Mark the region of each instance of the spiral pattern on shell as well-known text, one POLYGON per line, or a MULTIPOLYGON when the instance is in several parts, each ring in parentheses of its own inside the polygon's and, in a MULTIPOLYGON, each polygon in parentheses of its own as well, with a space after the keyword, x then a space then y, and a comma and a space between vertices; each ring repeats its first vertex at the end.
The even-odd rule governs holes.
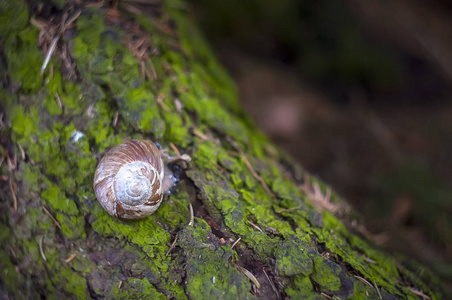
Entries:
POLYGON ((163 175, 164 170, 162 161, 159 150, 153 142, 146 140, 131 140, 119 145, 107 152, 100 162, 96 170, 94 180, 94 189, 98 200, 104 209, 111 215, 121 219, 139 219, 151 214, 159 207, 163 197, 162 186, 163 175))

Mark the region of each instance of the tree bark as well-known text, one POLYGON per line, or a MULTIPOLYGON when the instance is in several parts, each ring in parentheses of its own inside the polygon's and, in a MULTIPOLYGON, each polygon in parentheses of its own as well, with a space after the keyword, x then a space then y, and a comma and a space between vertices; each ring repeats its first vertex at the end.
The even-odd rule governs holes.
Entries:
POLYGON ((410 298, 439 299, 445 295, 437 278, 423 267, 405 258, 394 258, 380 250, 349 226, 354 219, 344 203, 322 183, 305 172, 271 144, 241 109, 233 83, 217 61, 195 26, 189 19, 186 4, 177 0, 151 1, 147 4, 127 0, 111 6, 79 1, 11 1, 0 1, 1 70, 2 74, 1 104, 4 111, 1 136, 2 144, 2 190, 0 234, 0 298, 107 298, 242 299, 255 298, 278 299, 377 299, 410 298), (106 150, 128 139, 152 139, 175 155, 177 151, 191 155, 192 161, 187 169, 173 167, 178 181, 157 212, 147 218, 131 222, 120 221, 107 214, 97 202, 92 186, 96 165, 106 150), (190 212, 190 204, 194 210, 194 218, 190 212))

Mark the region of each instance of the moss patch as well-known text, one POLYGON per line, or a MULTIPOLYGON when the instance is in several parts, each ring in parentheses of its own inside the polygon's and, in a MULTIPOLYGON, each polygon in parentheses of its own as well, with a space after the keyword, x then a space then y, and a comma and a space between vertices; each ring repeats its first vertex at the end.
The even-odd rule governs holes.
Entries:
POLYGON ((230 246, 221 246, 217 238, 211 233, 208 225, 204 220, 196 219, 195 225, 186 227, 178 234, 179 240, 179 245, 184 251, 184 253, 187 258, 187 267, 186 271, 187 281, 187 292, 189 297, 193 299, 207 298, 212 299, 254 299, 253 295, 250 293, 251 285, 249 280, 236 268, 230 262, 233 252, 230 246))
POLYGON ((308 276, 313 272, 314 266, 313 261, 311 257, 315 255, 316 251, 308 246, 307 244, 297 239, 293 238, 291 239, 287 239, 278 246, 276 253, 276 267, 280 273, 286 276, 291 276, 299 274, 306 276, 308 276))

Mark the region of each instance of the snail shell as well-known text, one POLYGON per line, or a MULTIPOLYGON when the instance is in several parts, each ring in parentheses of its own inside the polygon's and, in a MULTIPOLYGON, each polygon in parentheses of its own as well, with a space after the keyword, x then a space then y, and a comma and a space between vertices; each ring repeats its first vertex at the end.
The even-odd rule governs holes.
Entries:
POLYGON ((104 209, 111 215, 120 219, 139 219, 147 216, 153 213, 161 204, 163 197, 163 190, 164 168, 162 159, 158 148, 153 142, 146 140, 131 140, 119 145, 107 152, 100 162, 95 172, 94 183, 94 189, 98 200, 104 209))

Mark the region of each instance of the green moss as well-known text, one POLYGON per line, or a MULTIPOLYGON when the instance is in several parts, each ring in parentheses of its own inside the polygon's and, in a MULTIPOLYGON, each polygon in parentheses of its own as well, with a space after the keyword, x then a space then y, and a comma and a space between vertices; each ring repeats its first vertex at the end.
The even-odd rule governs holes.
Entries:
POLYGON ((77 19, 77 29, 79 32, 78 36, 73 40, 74 46, 74 54, 79 64, 80 71, 85 72, 92 72, 95 74, 101 74, 108 70, 108 63, 104 63, 106 60, 99 54, 101 47, 101 36, 106 30, 103 18, 97 8, 90 8, 89 10, 77 19), (96 57, 91 57, 88 55, 95 53, 96 57))
POLYGON ((12 240, 11 238, 10 229, 4 224, 0 224, 0 274, 2 281, 5 285, 6 290, 12 294, 16 289, 22 287, 24 279, 15 267, 9 254, 6 245, 10 245, 12 240))
POLYGON ((167 113, 165 116, 165 125, 166 129, 165 133, 165 137, 177 145, 179 145, 182 147, 186 147, 190 139, 188 135, 187 127, 182 123, 182 119, 179 115, 171 113, 167 113))
POLYGON ((187 226, 178 233, 179 245, 184 251, 187 261, 186 275, 188 296, 193 299, 245 299, 254 298, 250 291, 251 287, 250 282, 241 272, 230 264, 233 251, 229 246, 221 246, 220 242, 213 236, 207 223, 203 220, 196 218, 194 226, 187 226))
POLYGON ((53 273, 52 279, 53 285, 65 291, 64 294, 69 294, 73 296, 78 299, 88 299, 89 297, 88 287, 86 283, 86 279, 71 270, 70 266, 65 266, 61 265, 58 261, 49 262, 49 267, 53 270, 58 270, 58 273, 53 273))
MULTIPOLYGON (((36 229, 35 228, 39 227, 42 233, 48 234, 52 234, 55 228, 54 224, 48 215, 44 213, 44 210, 40 207, 37 208, 29 207, 27 209, 27 218, 22 222, 21 226, 22 226, 31 232, 36 229)), ((24 233, 23 238, 31 238, 30 233, 24 233)))
POLYGON ((0 261, 2 262, 0 266, 0 271, 1 277, 3 281, 6 285, 6 290, 12 294, 16 289, 21 287, 23 284, 23 278, 19 272, 18 273, 14 265, 10 260, 10 256, 7 252, 2 249, 0 252, 0 261))
POLYGON ((369 244, 361 239, 350 234, 343 224, 336 218, 327 213, 324 213, 325 226, 329 230, 314 230, 318 236, 318 240, 325 243, 331 254, 338 255, 353 267, 361 272, 368 279, 372 282, 374 281, 379 286, 385 289, 390 293, 394 295, 402 296, 401 292, 391 283, 400 281, 400 268, 397 267, 394 260, 387 255, 373 247, 369 246, 369 244), (375 261, 375 263, 369 263, 368 259, 375 261), (382 274, 385 274, 383 278, 382 274))
POLYGON ((304 276, 302 275, 298 275, 294 277, 293 282, 290 286, 285 289, 286 294, 294 299, 311 299, 309 300, 317 299, 319 300, 324 298, 314 291, 314 288, 309 278, 309 277, 304 276))
POLYGON ((434 274, 428 270, 426 273, 426 267, 421 265, 417 262, 411 259, 404 257, 400 257, 398 260, 400 264, 401 264, 405 267, 404 274, 411 282, 415 283, 415 289, 422 291, 433 299, 437 298, 437 297, 431 287, 434 286, 441 286, 441 284, 436 276, 431 276, 434 274))
POLYGON ((84 220, 82 216, 72 216, 60 213, 57 213, 55 217, 58 221, 62 229, 61 228, 62 233, 70 239, 82 238, 86 236, 85 232, 84 231, 84 220))
POLYGON ((346 298, 349 299, 355 299, 360 300, 373 299, 377 299, 379 296, 376 291, 375 288, 369 286, 358 280, 354 280, 353 283, 353 294, 346 298))
POLYGON ((41 196, 51 208, 52 210, 56 210, 63 211, 67 214, 72 215, 78 215, 78 210, 75 204, 72 200, 66 198, 63 193, 58 187, 54 185, 49 182, 47 188, 42 192, 41 196))
POLYGON ((54 71, 53 76, 45 81, 45 86, 47 93, 47 97, 44 99, 46 107, 50 114, 53 115, 61 114, 63 111, 59 106, 57 101, 55 98, 60 95, 62 94, 62 89, 63 91, 62 84, 63 84, 60 72, 56 71, 54 71))
POLYGON ((34 108, 30 108, 28 112, 25 111, 25 108, 19 106, 15 106, 10 112, 10 114, 13 126, 13 132, 16 136, 15 137, 20 144, 28 143, 30 138, 34 138, 39 132, 39 127, 35 125, 40 123, 37 122, 38 118, 38 111, 34 108))
POLYGON ((38 182, 39 171, 37 167, 27 164, 21 164, 19 169, 15 174, 16 178, 22 181, 22 180, 26 182, 29 190, 35 192, 39 191, 38 182))
MULTIPOLYGON (((300 193, 298 189, 293 189, 293 184, 286 179, 284 179, 281 177, 276 177, 276 179, 271 182, 271 187, 272 191, 274 191, 279 198, 286 199, 293 199, 300 198, 300 193)), ((269 173, 268 176, 272 176, 269 173)))
POLYGON ((156 223, 152 217, 128 223, 124 223, 111 217, 102 209, 97 205, 98 209, 92 212, 96 213, 96 219, 92 224, 94 230, 100 234, 106 236, 113 236, 120 239, 126 239, 141 248, 149 257, 154 258, 155 267, 167 272, 168 270, 168 263, 164 258, 165 254, 168 250, 171 243, 169 233, 156 223))
POLYGON ((291 276, 299 274, 306 276, 309 276, 313 271, 314 264, 311 257, 310 252, 315 253, 317 252, 313 249, 308 247, 308 245, 301 241, 297 239, 292 237, 292 238, 287 239, 279 244, 275 253, 276 259, 276 267, 280 273, 286 276, 291 276))
POLYGON ((39 72, 43 62, 43 57, 41 52, 38 47, 38 28, 30 28, 19 32, 15 35, 11 34, 5 44, 5 51, 7 56, 8 66, 8 73, 12 81, 19 86, 24 93, 32 93, 37 91, 42 85, 42 79, 39 72))
POLYGON ((271 238, 264 233, 255 230, 247 221, 247 214, 241 211, 246 211, 241 207, 243 207, 239 200, 237 193, 232 189, 223 187, 216 185, 206 185, 202 185, 208 201, 210 201, 212 206, 219 210, 224 216, 225 225, 233 232, 238 235, 261 255, 263 259, 272 255, 275 247, 275 241, 278 239, 271 238))
POLYGON ((135 253, 136 257, 131 260, 132 265, 129 268, 136 274, 145 274, 150 281, 160 286, 160 289, 166 290, 168 295, 179 295, 179 299, 183 293, 182 289, 178 287, 176 282, 167 280, 170 277, 174 277, 173 272, 179 272, 175 266, 175 262, 171 261, 171 256, 166 259, 165 255, 169 248, 172 241, 170 240, 171 236, 160 226, 155 222, 153 217, 148 218, 134 222, 124 223, 109 216, 103 209, 99 208, 92 212, 97 214, 96 221, 92 223, 93 228, 99 233, 105 236, 112 236, 119 240, 126 239, 135 246, 131 248, 125 247, 126 253, 135 253))
POLYGON ((189 209, 188 211, 189 196, 187 192, 179 190, 175 190, 175 191, 171 193, 169 199, 168 199, 162 203, 158 210, 154 213, 153 218, 155 218, 171 227, 174 231, 175 230, 188 223, 190 218, 189 209))
MULTIPOLYGON (((79 37, 74 40, 74 50, 78 60, 95 82, 106 85, 110 88, 119 111, 127 123, 131 124, 136 128, 144 132, 152 132, 156 138, 162 137, 165 128, 165 124, 160 115, 160 109, 155 99, 155 86, 142 81, 139 74, 139 67, 137 61, 125 47, 120 44, 119 40, 123 34, 118 30, 106 27, 103 23, 103 16, 94 10, 91 15, 83 17, 78 23, 79 37), (98 36, 93 36, 91 32, 96 32, 98 36)), ((180 139, 185 132, 173 130, 176 137, 180 139)))
POLYGON ((222 152, 222 150, 220 146, 214 144, 213 142, 207 141, 197 145, 196 149, 197 151, 192 154, 193 156, 193 163, 200 167, 201 168, 205 169, 210 167, 210 170, 214 168, 211 163, 213 161, 217 161, 217 157, 218 153, 222 152))
POLYGON ((74 203, 68 199, 62 198, 64 197, 62 194, 61 190, 56 186, 49 183, 49 187, 43 191, 41 195, 44 200, 47 202, 45 203, 49 205, 53 208, 51 209, 63 210, 63 209, 67 211, 67 212, 71 214, 75 214, 79 213, 74 203))
POLYGON ((114 132, 111 126, 111 122, 113 119, 114 113, 111 109, 106 101, 96 103, 95 107, 98 117, 90 121, 87 125, 86 132, 88 137, 93 137, 95 142, 99 149, 99 153, 104 153, 106 149, 120 143, 120 140, 114 137, 113 134, 114 132))
POLYGON ((64 159, 67 163, 70 169, 76 168, 79 171, 73 176, 64 178, 63 186, 66 188, 66 192, 73 194, 76 192, 76 188, 81 186, 84 187, 93 181, 93 174, 92 170, 95 166, 97 162, 90 150, 88 140, 84 134, 76 129, 74 124, 72 123, 66 126, 60 136, 60 143, 64 150, 64 159))
POLYGON ((28 5, 25 1, 19 0, 17 1, 4 1, 0 2, 0 24, 3 24, 0 27, 0 41, 3 43, 6 38, 11 34, 24 29, 28 23, 29 15, 28 5))
POLYGON ((315 281, 323 290, 332 292, 340 290, 341 284, 340 275, 343 271, 341 267, 337 264, 329 260, 325 259, 319 255, 315 255, 313 259, 314 261, 314 272, 311 276, 311 279, 315 281))
POLYGON ((43 60, 43 57, 38 46, 38 29, 27 25, 29 14, 27 4, 23 1, 15 1, 11 2, 2 2, 0 5, 0 24, 2 24, 0 31, 0 41, 4 49, 8 66, 8 74, 13 84, 21 88, 21 91, 25 93, 31 93, 35 92, 41 87, 42 79, 40 75, 40 71, 43 60))
POLYGON ((110 298, 118 298, 137 299, 141 299, 144 297, 148 299, 157 299, 166 300, 167 298, 165 295, 157 291, 155 287, 145 278, 141 279, 135 278, 130 278, 125 282, 121 285, 121 289, 116 286, 114 287, 110 294, 110 298))
POLYGON ((83 97, 83 93, 80 85, 74 83, 68 82, 64 82, 64 92, 60 95, 61 101, 66 113, 76 115, 80 114, 84 111, 88 104, 90 99, 83 97))
MULTIPOLYGON (((253 206, 252 203, 247 208, 250 214, 254 215, 257 220, 258 220, 258 224, 264 228, 270 227, 276 230, 278 235, 280 234, 287 238, 294 233, 289 223, 285 221, 278 220, 274 213, 272 213, 271 207, 265 205, 253 206)), ((274 230, 269 230, 272 231, 274 230)))
POLYGON ((172 10, 172 14, 178 24, 180 42, 184 50, 191 59, 191 66, 195 72, 201 74, 203 84, 206 84, 212 88, 210 89, 215 91, 222 100, 223 104, 229 109, 235 113, 243 113, 242 109, 238 101, 237 90, 234 83, 231 78, 220 64, 213 54, 214 53, 206 42, 199 30, 197 28, 185 15, 176 10, 172 10))

